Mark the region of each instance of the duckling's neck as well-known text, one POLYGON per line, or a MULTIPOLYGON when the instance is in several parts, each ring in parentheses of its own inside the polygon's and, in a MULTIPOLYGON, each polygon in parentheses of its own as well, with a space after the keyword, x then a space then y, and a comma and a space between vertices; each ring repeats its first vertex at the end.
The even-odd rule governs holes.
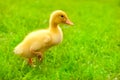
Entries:
POLYGON ((51 22, 49 24, 49 30, 52 31, 58 31, 59 27, 59 25, 57 23, 51 22))

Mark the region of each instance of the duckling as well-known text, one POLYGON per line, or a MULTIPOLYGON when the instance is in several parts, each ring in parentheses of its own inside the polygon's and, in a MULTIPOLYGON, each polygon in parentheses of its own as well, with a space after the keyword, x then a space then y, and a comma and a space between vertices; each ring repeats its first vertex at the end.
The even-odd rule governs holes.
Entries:
POLYGON ((28 62, 31 66, 33 64, 32 59, 33 57, 37 56, 40 61, 43 59, 43 54, 46 50, 55 45, 60 44, 58 43, 62 42, 63 38, 63 33, 59 25, 59 24, 63 23, 64 24, 73 25, 73 24, 69 19, 67 15, 64 11, 60 10, 57 10, 55 11, 50 15, 49 26, 47 29, 43 29, 35 31, 34 31, 30 33, 24 38, 22 42, 17 45, 14 50, 14 53, 24 57, 27 58, 28 58, 28 62))

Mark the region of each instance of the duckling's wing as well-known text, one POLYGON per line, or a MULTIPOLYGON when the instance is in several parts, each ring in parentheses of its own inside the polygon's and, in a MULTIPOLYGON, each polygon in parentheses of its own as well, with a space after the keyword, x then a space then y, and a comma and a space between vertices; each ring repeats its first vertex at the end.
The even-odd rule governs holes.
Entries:
POLYGON ((32 44, 30 48, 30 50, 40 50, 44 48, 45 49, 46 48, 50 45, 51 41, 51 36, 46 34, 47 35, 42 36, 34 42, 32 44))

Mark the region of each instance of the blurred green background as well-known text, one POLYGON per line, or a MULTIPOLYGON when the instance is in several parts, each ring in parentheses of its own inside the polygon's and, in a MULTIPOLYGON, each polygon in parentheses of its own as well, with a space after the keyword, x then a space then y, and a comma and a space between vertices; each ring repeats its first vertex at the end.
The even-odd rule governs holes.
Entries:
POLYGON ((58 0, 54 1, 54 0, 1 0, 0 3, 0 80, 120 80, 120 1, 118 0, 65 0, 67 1, 58 0), (49 17, 53 10, 58 10, 59 9, 64 10, 68 15, 72 22, 73 21, 75 25, 72 27, 70 27, 66 25, 61 25, 64 35, 64 39, 62 43, 60 45, 53 47, 47 51, 46 52, 44 56, 45 57, 42 63, 37 63, 37 67, 33 68, 27 65, 24 59, 20 57, 15 55, 13 52, 14 47, 20 42, 23 40, 23 39, 28 33, 38 29, 46 28, 48 27, 49 17))

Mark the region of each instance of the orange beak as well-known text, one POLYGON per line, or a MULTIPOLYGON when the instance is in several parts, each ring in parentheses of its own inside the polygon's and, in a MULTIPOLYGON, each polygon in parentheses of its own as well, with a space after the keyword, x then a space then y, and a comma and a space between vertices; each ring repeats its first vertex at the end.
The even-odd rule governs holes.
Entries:
POLYGON ((65 23, 70 25, 74 25, 73 22, 71 22, 68 18, 65 23))

